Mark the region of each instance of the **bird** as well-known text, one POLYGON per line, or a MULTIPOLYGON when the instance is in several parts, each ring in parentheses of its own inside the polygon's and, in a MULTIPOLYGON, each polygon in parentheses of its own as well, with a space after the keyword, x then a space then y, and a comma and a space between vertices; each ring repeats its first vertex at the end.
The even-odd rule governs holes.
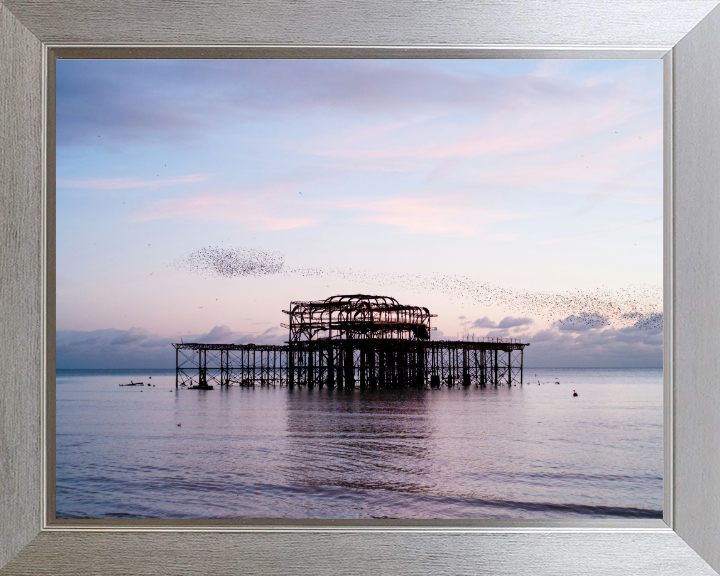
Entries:
POLYGON ((527 316, 534 316, 569 327, 586 325, 593 329, 601 330, 607 327, 631 327, 647 330, 662 330, 662 287, 643 285, 617 289, 610 289, 604 286, 587 289, 572 289, 561 291, 540 291, 513 289, 495 285, 462 275, 427 273, 382 273, 348 268, 326 267, 309 268, 288 266, 281 252, 238 247, 231 248, 208 246, 182 256, 170 265, 207 277, 214 276, 222 278, 245 277, 263 277, 277 275, 323 278, 331 277, 383 286, 391 284, 406 286, 411 285, 418 289, 444 294, 448 299, 462 306, 472 303, 495 306, 511 311, 516 310, 527 316))

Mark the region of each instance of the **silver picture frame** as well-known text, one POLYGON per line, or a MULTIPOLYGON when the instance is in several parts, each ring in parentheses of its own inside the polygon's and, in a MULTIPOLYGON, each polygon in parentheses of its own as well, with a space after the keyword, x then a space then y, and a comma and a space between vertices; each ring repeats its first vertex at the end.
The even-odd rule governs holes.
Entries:
POLYGON ((720 367, 715 352, 720 342, 720 261, 715 252, 720 243, 720 189, 720 9, 718 0, 592 1, 457 0, 453 2, 336 2, 314 0, 304 3, 238 0, 171 3, 160 0, 74 0, 66 1, 0 0, 0 397, 0 574, 161 574, 293 573, 302 574, 378 573, 577 574, 715 574, 720 567, 720 367), (336 58, 340 57, 617 58, 663 58, 665 73, 664 327, 665 482, 664 520, 518 522, 496 521, 385 521, 67 522, 54 520, 53 489, 54 369, 54 226, 54 60, 59 57, 249 57, 336 58))

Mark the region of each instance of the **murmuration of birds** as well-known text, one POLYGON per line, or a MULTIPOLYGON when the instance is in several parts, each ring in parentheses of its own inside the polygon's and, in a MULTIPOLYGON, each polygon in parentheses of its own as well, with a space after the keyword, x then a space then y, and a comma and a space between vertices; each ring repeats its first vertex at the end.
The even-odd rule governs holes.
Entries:
POLYGON ((198 274, 209 275, 221 278, 246 277, 258 277, 279 274, 284 270, 284 256, 281 252, 261 250, 250 248, 235 248, 205 247, 190 253, 176 260, 170 264, 173 268, 186 270, 198 274))
POLYGON ((530 315, 563 325, 583 325, 595 328, 604 326, 633 327, 648 330, 663 330, 662 287, 644 284, 615 288, 578 289, 556 292, 510 289, 462 275, 405 273, 383 273, 339 267, 290 267, 285 264, 283 254, 279 252, 248 248, 205 247, 190 253, 172 262, 170 266, 193 273, 227 279, 241 277, 258 277, 278 275, 336 279, 374 285, 379 287, 412 286, 418 290, 444 294, 453 300, 495 307, 530 315))

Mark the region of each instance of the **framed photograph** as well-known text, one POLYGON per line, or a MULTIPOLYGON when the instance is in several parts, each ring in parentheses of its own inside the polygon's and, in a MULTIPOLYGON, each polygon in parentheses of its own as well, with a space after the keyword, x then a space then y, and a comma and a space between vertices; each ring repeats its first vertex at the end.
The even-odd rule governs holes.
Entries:
MULTIPOLYGON (((207 572, 448 572, 523 573, 531 562, 539 573, 713 573, 720 565, 717 539, 720 511, 712 479, 720 467, 715 445, 720 397, 714 386, 715 295, 720 273, 713 258, 717 127, 720 109, 711 95, 720 81, 720 67, 711 56, 720 21, 714 2, 610 5, 592 28, 574 22, 548 35, 536 26, 587 10, 584 6, 471 5, 462 20, 457 10, 428 7, 410 23, 389 25, 383 6, 361 13, 319 11, 310 28, 289 9, 196 6, 186 28, 156 29, 166 7, 97 12, 89 4, 38 9, 21 1, 0 5, 0 26, 7 57, 2 61, 3 141, 10 153, 0 175, 10 193, 2 214, 4 283, 3 313, 12 329, 2 358, 8 375, 3 393, 3 480, 12 495, 0 508, 7 536, 0 560, 11 571, 207 572), (554 338, 615 332, 630 346, 629 330, 641 330, 649 364, 662 362, 663 370, 643 375, 657 380, 655 428, 658 432, 662 397, 663 450, 662 491, 652 464, 635 490, 643 504, 610 509, 585 503, 568 514, 535 507, 501 506, 503 489, 483 501, 484 513, 464 509, 465 500, 393 497, 362 501, 353 485, 336 499, 307 491, 290 498, 269 481, 274 467, 262 465, 252 494, 222 496, 226 513, 212 513, 212 500, 198 503, 181 485, 155 510, 146 513, 136 491, 115 487, 116 504, 104 512, 93 504, 108 498, 72 470, 102 465, 92 451, 74 445, 97 407, 85 390, 56 387, 54 367, 91 341, 141 354, 173 344, 176 364, 171 374, 148 372, 142 387, 114 388, 129 405, 171 393, 179 414, 190 414, 177 401, 252 393, 259 412, 270 414, 279 389, 296 403, 281 412, 298 437, 323 436, 324 456, 297 445, 287 454, 306 486, 343 483, 317 472, 333 450, 346 450, 348 397, 410 393, 439 402, 494 391, 505 408, 521 394, 582 400, 584 392, 563 388, 584 379, 574 373, 546 374, 541 363, 524 365, 528 335, 554 338), (564 60, 572 60, 575 76, 628 66, 625 81, 612 80, 645 115, 623 141, 583 143, 596 151, 620 145, 626 180, 616 186, 633 188, 633 210, 621 217, 612 209, 603 232, 657 225, 656 240, 633 267, 634 278, 662 277, 663 290, 651 286, 632 293, 584 290, 579 293, 481 288, 462 276, 462 257, 427 260, 440 274, 409 266, 395 286, 393 255, 344 268, 343 254, 363 254, 352 242, 335 255, 309 234, 292 238, 286 251, 256 239, 252 223, 265 222, 267 230, 316 228, 327 237, 334 226, 398 247, 403 241, 387 228, 408 232, 432 254, 437 236, 474 227, 481 219, 511 220, 509 206, 470 205, 460 183, 473 186, 473 171, 440 148, 472 124, 457 108, 449 122, 398 97, 397 85, 372 86, 365 102, 374 104, 370 122, 357 112, 364 95, 345 88, 337 78, 378 77, 379 70, 430 98, 439 73, 446 79, 434 105, 474 93, 468 79, 482 74, 488 88, 494 77, 481 67, 495 61, 497 70, 530 61, 537 101, 543 89, 565 90, 565 117, 594 115, 577 104, 583 95, 560 81, 564 60), (87 259, 94 225, 105 255, 112 221, 78 209, 86 190, 109 192, 104 212, 125 210, 111 202, 132 200, 116 190, 165 188, 182 189, 131 208, 147 216, 160 244, 168 245, 167 214, 182 224, 214 214, 215 236, 186 233, 174 252, 135 262, 137 268, 163 264, 158 281, 187 285, 194 312, 232 298, 227 280, 253 278, 258 302, 239 333, 219 324, 207 333, 193 327, 159 335, 117 320, 114 334, 88 335, 78 310, 96 310, 82 270, 98 266, 87 259), (244 83, 263 145, 253 166, 218 175, 209 158, 228 164, 227 151, 210 151, 201 170, 180 174, 160 167, 158 154, 111 143, 127 167, 152 161, 157 179, 127 177, 127 171, 101 181, 86 165, 109 165, 97 143, 81 142, 90 155, 64 156, 55 143, 86 140, 89 132, 77 127, 111 89, 119 102, 150 97, 131 82, 138 72, 145 82, 165 75, 167 94, 157 84, 156 100, 171 102, 170 93, 197 100, 198 77, 213 94, 222 94, 226 78, 272 78, 274 85, 244 83), (377 171, 393 172, 391 148, 417 146, 425 138, 422 157, 449 158, 438 170, 452 175, 459 196, 432 206, 440 174, 414 173, 406 165, 392 182, 406 193, 390 202, 364 194, 322 195, 332 179, 345 179, 346 188, 380 186, 377 171), (264 114, 273 94, 321 103, 331 77, 334 98, 353 102, 349 115, 321 106, 319 125, 264 114), (268 192, 265 204, 248 217, 251 196, 217 190, 231 179, 265 184, 277 177, 295 180, 268 192), (316 163, 304 164, 277 145, 293 134, 316 163), (264 326, 277 319, 264 308, 275 291, 285 320, 282 331, 264 326), (316 430, 317 400, 344 403, 316 430), (250 235, 224 239, 221 222, 245 225, 250 235), (384 96, 392 96, 405 113, 404 121, 382 109, 384 96), (281 276, 300 296, 296 297, 266 281, 281 276), (525 313, 530 303, 547 316, 547 325, 525 313), (412 301, 419 285, 435 302, 412 301), (74 412, 54 412, 58 402, 75 402, 74 412), (264 138, 273 120, 284 138, 264 138), (110 83, 89 82, 88 66, 110 83), (315 140, 299 137, 309 129, 327 133, 315 140), (63 318, 67 329, 56 337, 55 318, 63 318), (74 440, 59 451, 57 434, 74 440), (347 22, 366 21, 364 34, 347 22), (351 132, 365 139, 347 147, 351 132), (269 157, 282 158, 264 174, 269 157), (208 287, 220 293, 210 304, 208 287), (451 76, 468 89, 452 88, 451 76), (348 170, 365 177, 348 181, 348 170)), ((452 440, 436 449, 447 461, 422 474, 433 484, 456 484, 471 473, 452 461, 452 440)), ((593 234, 574 205, 576 229, 560 235, 535 230, 535 242, 556 243, 593 234)), ((415 412, 393 422, 417 441, 423 424, 443 432, 441 422, 415 412)), ((400 452, 389 434, 385 441, 400 471, 418 465, 418 455, 400 452)), ((205 434, 192 417, 172 433, 192 453, 192 433, 205 434)), ((167 105, 167 135, 179 141, 186 137, 173 107, 167 105)), ((569 170, 599 162, 597 156, 567 149, 569 170)), ((139 119, 106 120, 97 138, 118 133, 139 119)), ((644 428, 632 442, 637 466, 647 457, 644 428)), ((607 126, 626 126, 599 104, 594 119, 607 126)), ((376 430, 388 421, 364 408, 366 425, 376 430)), ((252 446, 257 454, 272 454, 272 434, 252 446)), ((117 318, 141 300, 115 299, 117 318)), ((160 300, 141 314, 149 319, 163 307, 160 300)), ((511 233, 496 224, 494 243, 511 233)), ((142 453, 142 433, 138 433, 133 454, 142 453)), ((135 273, 120 262, 107 268, 135 273)), ((453 408, 453 421, 470 418, 453 408)), ((198 467, 198 483, 210 481, 198 467)), ((229 120, 217 135, 232 131, 229 120)))
POLYGON ((50 467, 56 521, 69 526, 100 520, 378 520, 534 520, 661 519, 663 514, 662 357, 663 64, 661 60, 369 59, 66 59, 56 49, 55 96, 56 235, 55 406, 54 466, 50 467))

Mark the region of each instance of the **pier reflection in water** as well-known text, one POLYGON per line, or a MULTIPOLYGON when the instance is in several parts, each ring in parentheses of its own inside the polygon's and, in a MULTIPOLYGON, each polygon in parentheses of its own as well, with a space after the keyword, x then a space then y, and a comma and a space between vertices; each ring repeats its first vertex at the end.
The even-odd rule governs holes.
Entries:
POLYGON ((286 473, 291 481, 333 492, 348 500, 373 500, 376 507, 383 507, 383 492, 421 493, 427 489, 431 466, 430 445, 434 430, 432 419, 428 415, 428 397, 424 391, 352 391, 296 389, 288 392, 287 413, 288 448, 286 473))

